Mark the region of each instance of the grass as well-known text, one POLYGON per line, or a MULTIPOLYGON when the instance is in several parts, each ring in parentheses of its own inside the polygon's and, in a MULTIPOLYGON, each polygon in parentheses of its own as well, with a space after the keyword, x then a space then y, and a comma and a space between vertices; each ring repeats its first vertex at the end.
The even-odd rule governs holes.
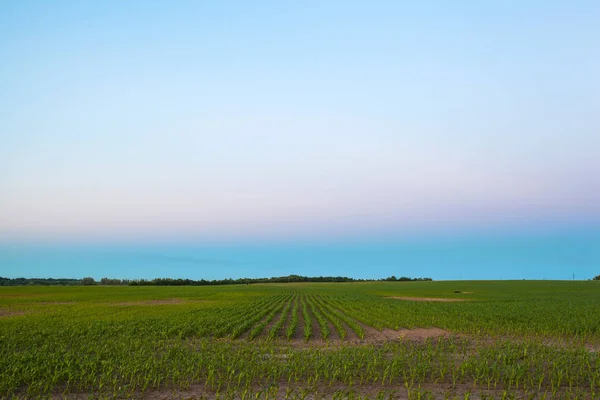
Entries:
POLYGON ((254 398, 467 398, 600 398, 600 282, 532 281, 380 282, 375 283, 239 285, 208 287, 0 287, 0 397, 41 398, 84 394, 96 397, 144 398, 154 393, 164 397, 254 398), (374 340, 376 331, 395 329, 438 327, 449 332, 444 337, 416 340, 374 340), (391 297, 461 298, 463 302, 421 302, 391 299, 391 297), (354 332, 355 341, 349 341, 347 333, 354 332))

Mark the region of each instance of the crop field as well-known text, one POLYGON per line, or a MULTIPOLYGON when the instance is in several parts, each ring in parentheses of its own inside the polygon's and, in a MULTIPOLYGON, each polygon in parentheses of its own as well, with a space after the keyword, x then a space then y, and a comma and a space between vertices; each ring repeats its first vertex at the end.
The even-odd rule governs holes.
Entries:
POLYGON ((338 398, 422 399, 600 399, 600 281, 457 281, 453 282, 392 282, 267 284, 188 287, 116 287, 109 286, 75 287, 0 287, 0 398, 108 398, 305 399, 338 398))

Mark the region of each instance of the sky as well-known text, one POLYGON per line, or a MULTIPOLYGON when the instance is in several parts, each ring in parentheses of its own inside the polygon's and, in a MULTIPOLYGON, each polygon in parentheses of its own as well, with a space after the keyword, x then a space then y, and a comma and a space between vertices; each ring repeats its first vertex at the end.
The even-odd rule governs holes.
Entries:
POLYGON ((7 0, 0 3, 0 240, 131 240, 178 239, 227 240, 329 237, 522 227, 538 230, 559 226, 600 226, 600 2, 596 1, 305 1, 58 1, 7 0))

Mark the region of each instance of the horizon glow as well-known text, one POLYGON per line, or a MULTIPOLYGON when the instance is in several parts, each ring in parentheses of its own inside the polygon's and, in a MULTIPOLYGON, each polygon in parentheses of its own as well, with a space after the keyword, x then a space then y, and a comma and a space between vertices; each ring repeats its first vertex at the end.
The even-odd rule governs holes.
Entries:
POLYGON ((600 226, 600 51, 600 3, 592 1, 465 4, 445 4, 428 0, 408 5, 392 1, 283 4, 275 1, 206 3, 117 2, 24 1, 0 3, 0 187, 0 241, 100 240, 125 241, 167 239, 217 241, 323 237, 327 238, 465 230, 544 229, 549 226, 600 226))

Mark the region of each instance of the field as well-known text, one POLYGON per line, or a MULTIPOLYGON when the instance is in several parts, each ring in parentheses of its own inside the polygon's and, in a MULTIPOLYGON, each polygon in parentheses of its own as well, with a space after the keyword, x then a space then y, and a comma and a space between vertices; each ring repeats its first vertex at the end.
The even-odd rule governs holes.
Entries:
POLYGON ((405 282, 237 285, 194 287, 0 287, 0 398, 208 398, 239 399, 391 398, 402 399, 571 398, 592 399, 600 397, 600 282, 515 281, 405 282))

